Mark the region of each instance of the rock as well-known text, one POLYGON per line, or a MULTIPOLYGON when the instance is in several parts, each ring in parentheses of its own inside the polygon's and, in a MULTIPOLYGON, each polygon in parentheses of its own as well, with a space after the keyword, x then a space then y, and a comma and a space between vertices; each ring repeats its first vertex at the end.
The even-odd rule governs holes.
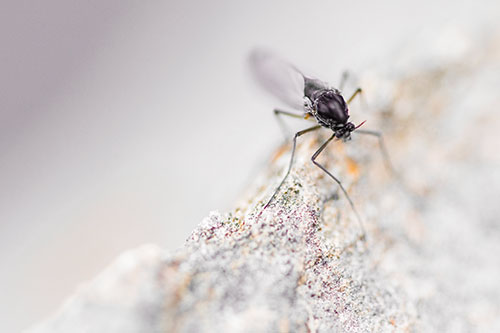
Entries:
POLYGON ((273 203, 262 209, 280 181, 289 160, 289 144, 278 149, 269 168, 229 214, 211 213, 191 234, 183 248, 168 254, 154 246, 145 246, 126 253, 96 279, 80 289, 54 316, 28 332, 381 332, 406 331, 442 332, 500 332, 500 267, 497 256, 500 251, 498 217, 500 213, 500 159, 497 146, 500 141, 500 101, 497 89, 500 85, 500 39, 480 40, 466 48, 463 36, 459 55, 454 47, 453 57, 425 64, 390 69, 382 73, 367 73, 361 80, 371 112, 364 112, 361 107, 351 106, 351 117, 368 121, 364 127, 383 130, 398 175, 393 175, 385 168, 375 138, 355 134, 349 143, 332 143, 318 159, 342 181, 363 219, 367 241, 360 239, 362 230, 346 198, 332 180, 310 162, 310 156, 328 136, 328 131, 307 134, 299 139, 296 159, 290 176, 273 203))

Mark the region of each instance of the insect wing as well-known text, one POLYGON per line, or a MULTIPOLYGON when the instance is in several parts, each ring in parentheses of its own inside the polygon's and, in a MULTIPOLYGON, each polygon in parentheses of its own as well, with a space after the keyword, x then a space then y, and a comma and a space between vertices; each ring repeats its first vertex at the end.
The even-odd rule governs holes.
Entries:
POLYGON ((291 107, 298 110, 303 110, 304 103, 303 99, 304 95, 305 77, 299 70, 292 65, 281 59, 269 51, 259 49, 252 52, 249 59, 251 69, 258 82, 267 90, 282 101, 291 107))

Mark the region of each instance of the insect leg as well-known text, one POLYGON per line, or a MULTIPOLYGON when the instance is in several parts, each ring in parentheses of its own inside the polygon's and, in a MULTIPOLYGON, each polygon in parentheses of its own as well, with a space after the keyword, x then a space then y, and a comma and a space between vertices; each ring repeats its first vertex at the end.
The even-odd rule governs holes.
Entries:
POLYGON ((274 112, 276 116, 279 116, 281 114, 297 118, 304 118, 304 114, 298 114, 286 111, 285 111, 278 109, 274 109, 274 112))
POLYGON ((277 118, 278 122, 285 137, 285 139, 288 139, 288 131, 286 126, 281 117, 283 115, 296 118, 300 118, 304 119, 305 115, 306 114, 298 114, 291 112, 285 111, 278 109, 274 109, 274 113, 277 118))
POLYGON ((339 90, 342 91, 346 82, 349 77, 349 72, 347 71, 343 71, 342 74, 340 82, 338 88, 339 86, 339 90))
POLYGON ((334 176, 324 167, 315 160, 319 155, 326 147, 330 142, 331 140, 335 138, 335 133, 312 155, 311 159, 313 163, 327 174, 337 183, 342 191, 346 197, 350 205, 356 216, 360 226, 362 232, 361 239, 365 239, 366 233, 360 216, 355 207, 353 202, 345 189, 339 179, 334 176))
POLYGON ((347 100, 347 104, 350 104, 351 102, 357 95, 362 93, 362 89, 361 88, 357 88, 356 90, 351 97, 347 100))
POLYGON ((386 167, 392 175, 397 175, 389 157, 389 155, 381 132, 377 131, 359 129, 353 132, 361 134, 374 136, 378 138, 380 150, 386 167))
POLYGON ((288 176, 291 170, 295 153, 296 145, 296 138, 304 134, 318 129, 322 126, 318 125, 312 127, 303 130, 296 133, 293 139, 292 151, 290 161, 287 172, 279 185, 269 200, 264 207, 264 209, 268 207, 275 197, 288 176))

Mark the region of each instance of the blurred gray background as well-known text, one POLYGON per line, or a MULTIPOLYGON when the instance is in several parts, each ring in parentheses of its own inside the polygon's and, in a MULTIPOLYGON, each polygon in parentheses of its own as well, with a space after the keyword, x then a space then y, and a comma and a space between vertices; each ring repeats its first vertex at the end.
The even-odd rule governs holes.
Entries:
POLYGON ((258 88, 251 79, 245 61, 249 50, 256 46, 266 46, 320 77, 335 84, 344 68, 355 72, 368 67, 387 67, 392 53, 413 41, 422 31, 439 31, 449 26, 478 27, 498 20, 500 6, 497 1, 354 1, 203 1, 155 2, 122 0, 98 1, 8 1, 1 2, 0 17, 0 235, 1 276, 0 332, 16 332, 51 314, 80 283, 91 278, 123 250, 151 241, 172 250, 180 246, 192 230, 210 210, 226 211, 264 165, 269 153, 283 138, 270 109, 278 103, 258 88))

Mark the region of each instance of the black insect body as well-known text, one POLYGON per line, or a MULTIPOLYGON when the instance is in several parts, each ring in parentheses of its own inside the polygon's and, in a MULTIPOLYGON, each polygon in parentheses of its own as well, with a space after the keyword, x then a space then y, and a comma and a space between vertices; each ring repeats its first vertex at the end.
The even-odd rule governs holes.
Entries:
POLYGON ((312 106, 306 105, 306 111, 310 114, 315 117, 319 124, 324 127, 330 128, 334 132, 336 137, 345 140, 350 140, 350 133, 356 128, 353 123, 347 121, 349 117, 347 104, 339 91, 331 89, 332 90, 318 90, 313 92, 310 96, 306 95, 304 96, 310 100, 308 101, 313 101, 312 106))
MULTIPOLYGON (((357 130, 364 122, 356 126, 348 121, 349 117, 348 104, 362 91, 359 87, 346 102, 339 90, 328 86, 325 82, 305 76, 302 72, 292 65, 278 58, 269 52, 259 50, 253 52, 250 58, 251 65, 256 77, 264 87, 291 107, 303 113, 296 113, 275 109, 274 111, 277 116, 284 115, 299 118, 306 118, 314 117, 319 124, 296 133, 293 139, 292 153, 287 173, 263 209, 267 208, 272 202, 290 173, 296 148, 296 139, 303 134, 314 131, 324 126, 333 132, 329 139, 321 145, 311 158, 312 162, 326 173, 337 183, 349 202, 359 222, 362 232, 362 239, 365 233, 362 221, 350 197, 340 181, 316 160, 320 154, 332 140, 347 141, 351 139, 351 133, 356 130, 356 133, 372 135, 378 137, 381 150, 388 167, 392 169, 381 133, 367 130, 357 130)), ((345 79, 345 74, 340 85, 341 90, 345 79)))

